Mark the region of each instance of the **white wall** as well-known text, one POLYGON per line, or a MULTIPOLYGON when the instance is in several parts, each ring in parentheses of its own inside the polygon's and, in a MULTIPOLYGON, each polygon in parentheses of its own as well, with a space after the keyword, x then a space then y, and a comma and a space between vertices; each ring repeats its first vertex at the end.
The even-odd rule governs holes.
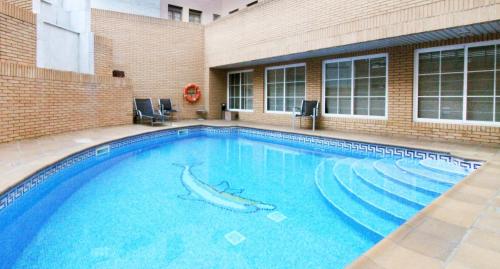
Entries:
POLYGON ((120 12, 124 13, 140 15, 154 17, 160 17, 160 0, 91 0, 91 4, 92 8, 108 10, 120 12))
POLYGON ((247 4, 252 2, 255 0, 161 0, 161 17, 168 18, 168 6, 169 4, 178 6, 183 7, 183 21, 188 22, 189 20, 189 9, 193 9, 195 10, 202 11, 202 24, 206 24, 213 21, 213 14, 217 14, 222 17, 228 15, 229 11, 236 9, 240 9, 246 8, 247 4))
POLYGON ((206 24, 213 21, 213 14, 217 14, 223 16, 228 15, 228 12, 237 8, 241 9, 246 7, 247 4, 255 0, 91 0, 91 4, 92 8, 108 10, 132 14, 154 17, 168 18, 168 4, 179 6, 183 8, 183 22, 189 22, 189 9, 192 9, 202 11, 202 24, 206 24))
POLYGON ((38 14, 37 19, 37 65, 38 67, 83 73, 94 73, 94 51, 93 36, 90 23, 91 18, 90 9, 90 0, 34 0, 33 5, 34 12, 38 14))

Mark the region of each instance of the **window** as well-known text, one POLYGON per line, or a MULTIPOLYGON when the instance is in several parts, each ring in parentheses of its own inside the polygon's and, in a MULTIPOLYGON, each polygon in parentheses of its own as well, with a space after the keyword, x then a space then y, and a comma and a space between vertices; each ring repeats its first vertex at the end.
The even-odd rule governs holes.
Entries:
POLYGON ((306 88, 305 84, 306 82, 306 69, 305 64, 292 65, 266 68, 266 111, 271 112, 288 112, 299 111, 302 100, 304 100, 306 88))
POLYGON ((189 12, 189 22, 196 23, 200 24, 201 22, 201 18, 202 12, 197 10, 194 10, 190 9, 189 12))
POLYGON ((253 108, 253 70, 246 70, 244 71, 237 71, 228 73, 228 98, 229 110, 242 111, 251 111, 253 108))
POLYGON ((220 18, 220 15, 218 14, 213 14, 213 21, 215 21, 220 18))
POLYGON ((500 41, 486 42, 417 50, 416 54, 415 83, 415 117, 417 121, 432 121, 456 123, 500 124, 500 98, 497 97, 500 87, 497 83, 497 78, 500 73, 500 41))
POLYGON ((236 11, 239 11, 239 9, 235 9, 231 11, 228 13, 231 14, 238 12, 236 11))
POLYGON ((168 19, 171 20, 178 21, 182 21, 182 7, 180 7, 172 5, 168 5, 168 19))
POLYGON ((248 7, 252 6, 258 3, 258 1, 254 1, 252 2, 248 4, 247 3, 247 7, 248 7))
POLYGON ((379 54, 367 56, 330 60, 323 62, 323 109, 325 115, 382 118, 386 118, 387 90, 387 54, 379 54))

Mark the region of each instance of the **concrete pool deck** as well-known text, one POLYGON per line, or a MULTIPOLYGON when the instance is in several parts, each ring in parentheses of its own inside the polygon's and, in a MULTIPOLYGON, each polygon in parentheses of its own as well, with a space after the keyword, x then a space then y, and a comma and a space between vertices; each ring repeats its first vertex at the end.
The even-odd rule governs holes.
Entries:
POLYGON ((145 125, 130 125, 86 130, 8 143, 0 145, 0 193, 3 193, 36 171, 80 150, 120 138, 163 129, 196 125, 229 126, 241 126, 293 132, 360 141, 448 152, 462 158, 482 160, 488 162, 424 209, 394 232, 376 245, 351 264, 349 268, 500 268, 500 140, 498 146, 484 145, 472 145, 410 139, 401 137, 390 137, 346 132, 321 130, 314 132, 308 130, 241 122, 209 121, 192 121, 174 122, 172 126, 152 127, 145 125))

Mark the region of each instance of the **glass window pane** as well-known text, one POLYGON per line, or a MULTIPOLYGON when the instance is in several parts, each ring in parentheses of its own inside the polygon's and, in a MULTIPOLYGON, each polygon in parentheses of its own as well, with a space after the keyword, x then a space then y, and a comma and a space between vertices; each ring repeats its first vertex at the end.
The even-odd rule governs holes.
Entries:
POLYGON ((336 98, 326 98, 325 101, 326 102, 325 109, 325 113, 334 114, 338 113, 337 112, 337 103, 338 99, 336 98))
POLYGON ((276 81, 276 70, 268 70, 267 73, 267 83, 275 83, 276 81))
POLYGON ((293 97, 295 94, 295 85, 292 81, 291 83, 286 83, 286 87, 285 94, 286 97, 293 97))
POLYGON ((386 70, 386 61, 385 57, 381 58, 375 58, 370 60, 370 75, 371 77, 378 76, 385 76, 386 70))
POLYGON ((437 97, 419 97, 418 100, 418 118, 422 118, 437 119, 439 118, 439 98, 437 97))
POLYGON ((300 111, 301 106, 303 98, 296 98, 295 101, 295 105, 296 111, 300 111))
POLYGON ((370 81, 370 95, 373 96, 385 96, 386 86, 385 87, 386 79, 385 77, 380 77, 382 78, 371 78, 370 81))
POLYGON ((282 98, 276 98, 276 110, 279 111, 283 111, 284 109, 284 99, 282 98))
POLYGON ((291 82, 295 81, 295 68, 288 68, 286 69, 285 70, 285 76, 286 82, 291 82))
POLYGON ((305 81, 305 67, 303 66, 301 67, 299 67, 295 68, 295 80, 298 81, 305 81))
POLYGON ((439 75, 422 75, 424 76, 419 76, 418 87, 418 95, 421 96, 438 96, 439 94, 439 75))
POLYGON ((450 119, 461 120, 463 115, 462 113, 463 111, 463 99, 461 98, 445 97, 441 99, 441 119, 450 119))
POLYGON ((229 108, 231 109, 235 109, 234 102, 234 98, 229 98, 229 108))
POLYGON ((325 96, 337 96, 338 92, 338 90, 337 86, 338 82, 337 80, 332 80, 334 81, 326 81, 325 84, 325 96))
POLYGON ((500 122, 500 97, 496 97, 496 107, 495 120, 496 122, 500 122))
POLYGON ((239 109, 240 107, 240 99, 238 98, 234 98, 234 109, 239 109))
POLYGON ((277 84, 275 85, 276 87, 276 96, 278 97, 282 97, 284 93, 284 84, 277 84))
POLYGON ((370 98, 370 115, 375 116, 385 116, 385 97, 381 98, 379 97, 375 97, 377 98, 370 98))
POLYGON ((419 56, 419 74, 426 74, 437 73, 439 72, 440 52, 430 52, 426 53, 420 53, 419 56))
POLYGON ((253 72, 245 72, 247 73, 243 73, 244 79, 244 83, 247 84, 253 84, 253 72))
MULTIPOLYGON (((285 103, 286 111, 292 112, 295 106, 295 103, 294 98, 285 98, 285 103)), ((299 109, 296 109, 296 111, 299 111, 299 109)))
POLYGON ((233 86, 233 91, 234 95, 232 96, 236 97, 239 97, 240 95, 240 87, 238 86, 233 86))
POLYGON ((494 72, 476 72, 472 73, 468 72, 467 95, 470 96, 493 96, 494 86, 494 72))
POLYGON ((339 96, 351 96, 351 79, 344 79, 339 81, 339 96))
POLYGON ((276 85, 272 84, 268 84, 270 85, 267 85, 267 96, 271 97, 275 97, 276 95, 276 85))
POLYGON ((487 70, 494 70, 495 52, 495 46, 484 46, 482 47, 473 47, 468 49, 468 71, 487 70))
POLYGON ((345 62, 340 62, 339 65, 339 78, 351 78, 352 74, 351 68, 352 64, 351 61, 347 61, 345 62))
POLYGON ((355 60, 354 63, 354 73, 355 78, 364 77, 368 77, 369 73, 369 60, 367 59, 363 59, 359 60, 355 60))
POLYGON ((357 115, 368 115, 368 98, 364 97, 355 97, 354 100, 354 114, 357 115))
POLYGON ((467 100, 467 120, 482 121, 493 121, 493 98, 489 97, 468 97, 467 100))
POLYGON ((303 82, 297 82, 295 85, 295 96, 298 97, 305 97, 305 83, 303 82))
POLYGON ((245 101, 246 102, 245 109, 252 110, 253 108, 253 98, 246 98, 245 101))
POLYGON ((441 77, 441 95, 444 96, 463 96, 463 74, 443 74, 441 77))
POLYGON ((452 72, 463 72, 464 70, 464 49, 461 49, 457 50, 441 51, 441 73, 452 72))
POLYGON ((338 114, 351 114, 351 98, 339 98, 338 114))
POLYGON ((246 109, 246 100, 245 98, 241 98, 240 101, 240 108, 238 109, 246 109))
POLYGON ((338 71, 339 73, 338 67, 338 63, 329 63, 325 65, 325 79, 337 79, 338 77, 338 71))
POLYGON ((277 69, 275 70, 276 74, 276 82, 283 82, 284 80, 284 69, 277 69))
POLYGON ((253 86, 251 85, 249 85, 247 86, 246 95, 244 95, 248 98, 249 97, 253 97, 253 86))
POLYGON ((246 95, 247 87, 246 85, 242 85, 241 87, 241 91, 240 95, 243 99, 246 95))
POLYGON ((274 98, 268 98, 267 101, 267 110, 271 111, 275 111, 276 109, 276 99, 274 98))
POLYGON ((355 79, 354 92, 354 96, 368 96, 368 79, 355 79))

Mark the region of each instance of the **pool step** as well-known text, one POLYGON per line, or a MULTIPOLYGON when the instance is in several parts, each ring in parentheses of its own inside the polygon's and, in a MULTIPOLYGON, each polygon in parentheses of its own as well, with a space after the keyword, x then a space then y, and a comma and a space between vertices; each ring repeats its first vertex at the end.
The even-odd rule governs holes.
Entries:
POLYGON ((385 218, 374 212, 373 208, 354 199, 350 193, 343 187, 339 183, 332 171, 334 165, 334 161, 324 161, 316 168, 315 176, 316 186, 326 200, 337 210, 351 221, 360 226, 365 228, 368 231, 380 237, 384 237, 397 228, 401 223, 389 218, 385 218))
POLYGON ((352 168, 353 164, 359 159, 350 158, 346 158, 336 162, 333 168, 334 175, 339 182, 341 186, 345 188, 353 197, 356 200, 360 203, 365 203, 367 206, 372 207, 372 210, 383 217, 392 218, 396 221, 402 223, 407 219, 417 213, 418 209, 402 202, 401 200, 397 200, 390 196, 382 194, 374 190, 355 174, 352 168))
POLYGON ((354 173, 368 184, 375 190, 385 195, 389 195, 411 203, 418 208, 423 208, 431 202, 437 197, 437 194, 432 194, 428 192, 421 191, 420 189, 404 184, 397 183, 389 179, 378 173, 374 166, 375 159, 365 159, 361 160, 357 160, 352 166, 354 173))
POLYGON ((435 194, 441 194, 449 189, 452 185, 441 183, 411 174, 397 167, 393 159, 382 159, 374 162, 374 166, 377 171, 386 177, 395 181, 396 182, 420 189, 420 190, 435 194))
POLYGON ((442 160, 441 160, 424 159, 419 162, 423 167, 450 175, 458 175, 463 177, 469 175, 470 171, 466 169, 446 161, 442 160))
POLYGON ((464 177, 456 174, 453 175, 440 172, 433 169, 429 169, 421 165, 418 160, 406 159, 401 159, 396 161, 396 165, 401 169, 411 174, 427 178, 427 179, 449 184, 455 184, 464 177))

